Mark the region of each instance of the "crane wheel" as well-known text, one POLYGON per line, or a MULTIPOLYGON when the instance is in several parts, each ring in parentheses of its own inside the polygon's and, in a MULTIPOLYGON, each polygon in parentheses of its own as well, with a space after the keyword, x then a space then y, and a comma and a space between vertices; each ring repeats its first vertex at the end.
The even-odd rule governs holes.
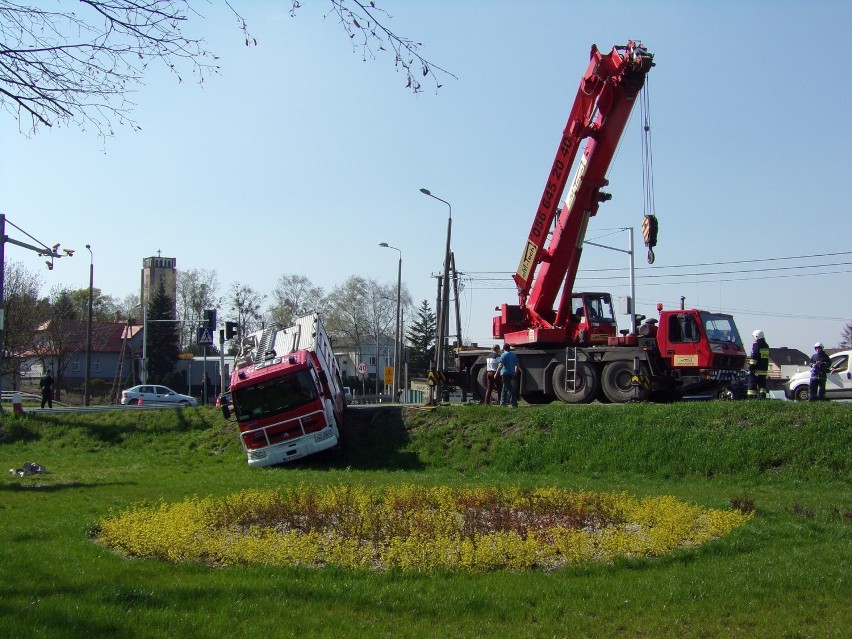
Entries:
POLYGON ((559 364, 554 368, 552 378, 553 391, 557 398, 563 402, 572 404, 589 403, 593 401, 598 393, 599 383, 598 369, 584 362, 578 362, 576 368, 576 381, 572 384, 570 379, 566 380, 567 369, 564 364, 559 364))
POLYGON ((614 361, 605 365, 601 377, 602 390, 605 396, 614 403, 625 403, 634 399, 647 399, 647 390, 642 388, 637 392, 637 388, 632 384, 633 374, 633 363, 628 361, 614 361))
MULTIPOLYGON (((476 400, 481 402, 485 400, 487 385, 487 368, 484 366, 480 366, 478 370, 473 377, 475 380, 474 395, 476 400)), ((497 403, 499 403, 499 396, 497 399, 497 403)))

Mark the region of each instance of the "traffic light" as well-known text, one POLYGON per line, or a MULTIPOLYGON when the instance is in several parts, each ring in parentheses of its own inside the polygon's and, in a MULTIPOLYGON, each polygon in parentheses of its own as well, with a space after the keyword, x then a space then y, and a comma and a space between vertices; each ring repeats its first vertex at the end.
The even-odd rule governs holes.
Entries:
POLYGON ((229 340, 236 336, 238 329, 238 322, 231 322, 229 321, 225 323, 225 339, 229 340))
POLYGON ((217 321, 215 309, 206 309, 204 311, 205 325, 212 330, 215 330, 217 321))

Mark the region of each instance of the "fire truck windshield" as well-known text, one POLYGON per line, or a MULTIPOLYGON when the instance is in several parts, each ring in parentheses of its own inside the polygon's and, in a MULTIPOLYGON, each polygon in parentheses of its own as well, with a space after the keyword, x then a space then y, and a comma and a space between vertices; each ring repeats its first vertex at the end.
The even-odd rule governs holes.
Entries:
POLYGON ((310 371, 304 370, 292 375, 267 381, 257 385, 243 388, 235 389, 232 396, 238 421, 262 418, 275 415, 284 411, 291 410, 317 399, 317 390, 310 371))
POLYGON ((742 342, 732 317, 728 315, 721 315, 701 311, 700 315, 708 338, 711 342, 723 342, 732 343, 742 347, 742 342))

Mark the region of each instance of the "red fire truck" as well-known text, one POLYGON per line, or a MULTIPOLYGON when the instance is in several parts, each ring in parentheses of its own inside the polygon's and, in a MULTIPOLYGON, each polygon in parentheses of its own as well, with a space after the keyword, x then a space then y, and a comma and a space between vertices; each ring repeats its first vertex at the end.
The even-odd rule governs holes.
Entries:
MULTIPOLYGON (((330 340, 318 315, 313 313, 296 319, 289 328, 269 328, 252 334, 242 340, 242 348, 231 377, 231 400, 249 465, 264 466, 288 462, 337 446, 346 407, 338 363, 334 356, 330 340)), ((228 419, 232 410, 225 404, 222 411, 228 419)))
MULTIPOLYGON (((641 43, 631 41, 604 54, 593 44, 590 62, 582 78, 513 280, 518 288, 518 305, 503 304, 493 322, 493 337, 511 345, 520 359, 519 394, 528 403, 546 403, 556 399, 573 404, 596 400, 619 402, 652 397, 677 398, 689 394, 706 393, 725 386, 728 378, 743 368, 746 355, 732 316, 691 309, 664 310, 658 305, 659 317, 618 333, 610 293, 573 291, 588 223, 611 195, 600 190, 608 184, 606 174, 633 107, 655 61, 641 43), (569 190, 565 191, 571 170, 582 145, 583 151, 569 190)), ((485 393, 485 352, 474 350, 458 350, 456 362, 475 397, 485 393)), ((644 218, 646 241, 651 248, 656 242, 656 218, 651 214, 644 218)))

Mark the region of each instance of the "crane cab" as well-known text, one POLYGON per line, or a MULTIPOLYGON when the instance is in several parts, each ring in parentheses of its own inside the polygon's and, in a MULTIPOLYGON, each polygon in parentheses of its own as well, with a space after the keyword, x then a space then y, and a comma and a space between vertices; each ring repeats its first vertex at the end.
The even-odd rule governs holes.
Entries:
POLYGON ((572 312, 570 321, 569 338, 571 343, 579 345, 605 345, 609 343, 610 338, 617 336, 617 326, 613 309, 611 295, 607 293, 591 292, 593 293, 573 293, 572 298, 572 312))
POLYGON ((671 369, 714 370, 741 370, 745 363, 746 353, 732 316, 725 314, 689 309, 686 310, 661 311, 656 339, 660 355, 671 369))

